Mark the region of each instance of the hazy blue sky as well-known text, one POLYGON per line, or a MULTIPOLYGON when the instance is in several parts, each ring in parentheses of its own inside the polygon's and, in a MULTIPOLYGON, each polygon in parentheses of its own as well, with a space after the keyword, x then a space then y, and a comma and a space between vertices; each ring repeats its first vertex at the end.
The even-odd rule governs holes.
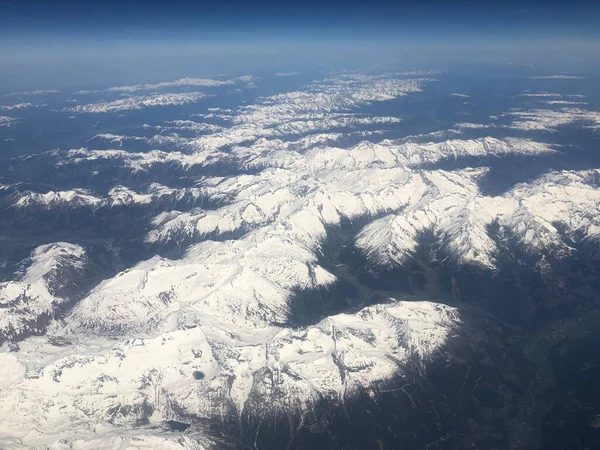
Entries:
POLYGON ((598 35, 598 2, 577 0, 564 1, 544 0, 463 1, 439 0, 405 1, 378 0, 362 1, 349 0, 267 1, 139 1, 89 0, 85 1, 19 0, 3 0, 0 4, 0 22, 2 34, 24 36, 37 33, 74 34, 116 34, 127 36, 139 34, 208 35, 215 33, 224 37, 233 31, 236 35, 273 32, 296 35, 308 30, 329 34, 360 32, 393 33, 400 27, 417 32, 459 32, 466 35, 481 32, 502 35, 517 33, 531 35, 598 35))
POLYGON ((591 65, 598 63, 600 34, 600 1, 465 1, 459 2, 428 0, 415 2, 378 0, 366 1, 213 1, 62 1, 0 0, 0 82, 7 84, 89 84, 137 78, 146 81, 172 76, 205 75, 222 71, 235 71, 310 67, 405 62, 409 64, 444 64, 450 61, 502 60, 536 64, 591 65))

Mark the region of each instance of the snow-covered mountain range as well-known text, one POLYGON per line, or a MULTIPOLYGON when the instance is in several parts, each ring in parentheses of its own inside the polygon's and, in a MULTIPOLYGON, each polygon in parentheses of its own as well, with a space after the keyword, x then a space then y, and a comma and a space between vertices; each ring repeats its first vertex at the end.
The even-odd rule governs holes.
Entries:
MULTIPOLYGON (((394 134, 406 118, 367 112, 378 105, 411 99, 437 81, 419 75, 342 73, 235 108, 213 108, 139 127, 140 136, 98 133, 83 147, 15 158, 0 176, 0 199, 6 236, 22 236, 41 219, 66 227, 65 240, 36 244, 20 262, 0 252, 0 264, 16 268, 0 288, 0 448, 219 448, 234 435, 251 442, 265 423, 288 419, 290 447, 302 429, 322 430, 329 416, 320 410, 323 402, 342 407, 363 392, 376 402, 393 381, 406 380, 397 390, 405 391, 431 368, 458 363, 453 341, 472 338, 473 353, 481 351, 489 336, 478 332, 460 306, 422 291, 395 292, 382 288, 364 295, 355 284, 345 296, 339 287, 356 275, 334 254, 349 248, 371 274, 401 270, 422 259, 423 236, 431 234, 435 250, 429 264, 498 277, 499 259, 507 259, 515 246, 533 258, 535 270, 546 273, 553 262, 569 258, 580 244, 595 248, 600 238, 600 168, 554 169, 492 195, 480 187, 494 164, 516 157, 529 161, 565 153, 564 146, 525 135, 491 135, 495 128, 476 123, 416 136, 394 134), (104 217, 134 223, 139 243, 156 254, 110 270, 94 249, 104 246, 115 258, 129 243, 112 230, 90 237, 90 225, 104 217), (298 325, 293 312, 308 297, 320 305, 339 295, 334 310, 298 325), (183 436, 167 428, 169 421, 192 426, 183 436), (225 436, 216 428, 238 424, 241 431, 225 436), (131 142, 157 147, 150 151, 130 150, 131 142), (94 149, 100 141, 119 148, 94 149), (460 166, 463 161, 479 161, 469 167, 460 166), (164 250, 178 248, 177 258, 164 250)), ((188 79, 107 89, 112 93, 132 95, 125 98, 65 107, 68 114, 135 113, 150 107, 188 105, 206 96, 200 89, 246 85, 259 79, 244 77, 230 80, 188 79), (194 92, 163 92, 173 88, 193 88, 194 92)), ((577 122, 596 127, 598 112, 570 108, 506 112, 512 122, 502 130, 547 130, 551 136, 562 125, 577 122)), ((41 240, 51 238, 57 231, 48 225, 41 240)))

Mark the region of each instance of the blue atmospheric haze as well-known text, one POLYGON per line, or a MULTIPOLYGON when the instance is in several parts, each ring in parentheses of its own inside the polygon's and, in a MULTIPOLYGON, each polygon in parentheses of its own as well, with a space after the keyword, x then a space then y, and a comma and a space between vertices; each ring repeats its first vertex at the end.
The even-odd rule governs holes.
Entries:
POLYGON ((264 70, 291 70, 400 64, 409 67, 438 67, 442 65, 497 61, 507 63, 540 65, 561 70, 592 70, 600 64, 600 2, 584 1, 408 1, 240 1, 66 1, 0 0, 0 91, 135 82, 151 82, 182 76, 209 76, 221 73, 241 73, 264 70))

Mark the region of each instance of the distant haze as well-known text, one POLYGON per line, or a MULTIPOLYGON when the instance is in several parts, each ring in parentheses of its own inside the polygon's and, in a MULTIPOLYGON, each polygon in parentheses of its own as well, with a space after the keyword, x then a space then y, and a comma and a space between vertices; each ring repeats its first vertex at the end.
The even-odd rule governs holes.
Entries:
POLYGON ((249 2, 239 1, 229 2, 73 2, 52 3, 37 1, 0 3, 0 82, 5 90, 46 88, 145 81, 150 82, 183 76, 209 76, 224 72, 288 70, 369 66, 376 64, 400 64, 408 67, 470 62, 497 61, 504 63, 541 65, 556 70, 586 70, 598 65, 600 49, 600 7, 589 2, 449 2, 434 1, 416 2, 379 0, 374 2, 249 2))

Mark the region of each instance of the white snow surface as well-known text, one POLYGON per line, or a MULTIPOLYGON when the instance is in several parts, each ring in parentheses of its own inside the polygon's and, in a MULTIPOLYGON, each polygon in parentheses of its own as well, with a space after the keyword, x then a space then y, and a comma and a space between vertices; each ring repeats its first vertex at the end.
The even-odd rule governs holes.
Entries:
MULTIPOLYGON (((0 439, 17 439, 24 445, 46 445, 60 438, 77 439, 73 435, 91 433, 95 428, 132 427, 141 421, 158 424, 177 415, 181 409, 199 417, 232 416, 239 415, 251 392, 260 397, 259 412, 266 416, 277 410, 303 410, 310 407, 322 396, 336 398, 351 394, 358 387, 371 387, 402 371, 402 362, 417 355, 427 361, 444 343, 460 319, 453 308, 426 302, 396 302, 369 307, 356 314, 340 314, 299 330, 271 326, 265 327, 226 324, 205 315, 210 309, 199 304, 186 306, 174 298, 172 305, 178 320, 166 314, 159 328, 149 329, 145 337, 109 340, 101 336, 66 333, 72 345, 60 347, 50 345, 45 338, 31 338, 21 344, 21 352, 7 354, 10 372, 3 366, 0 410, 3 420, 0 426, 0 439), (201 371, 205 377, 201 382, 192 377, 193 371, 201 371), (193 328, 182 326, 181 319, 196 324, 193 328)), ((101 315, 107 311, 100 309, 95 313, 101 315)), ((140 312, 146 305, 138 304, 140 312)))
POLYGON ((13 125, 15 120, 15 119, 10 117, 4 116, 0 116, 0 128, 7 128, 13 125))
POLYGON ((581 102, 554 101, 546 103, 556 106, 566 106, 555 110, 547 109, 539 109, 514 111, 508 114, 513 118, 512 128, 528 131, 545 131, 554 132, 559 127, 574 124, 580 124, 585 127, 595 129, 600 129, 600 112, 593 110, 588 110, 574 107, 581 102))
MULTIPOLYGON (((233 110, 216 109, 193 117, 224 119, 230 126, 210 127, 185 119, 167 122, 160 127, 203 133, 195 138, 167 135, 182 151, 133 153, 122 150, 77 149, 62 153, 61 167, 106 160, 139 173, 164 163, 184 169, 220 162, 232 162, 254 171, 235 175, 199 177, 196 187, 184 189, 154 184, 141 192, 115 185, 106 196, 80 189, 42 193, 18 192, 13 206, 20 208, 85 207, 93 208, 150 204, 165 196, 195 195, 228 200, 214 210, 166 211, 155 216, 145 237, 149 243, 178 245, 186 249, 183 258, 173 260, 157 256, 141 262, 100 283, 60 321, 56 321, 45 336, 27 338, 14 353, 5 344, 0 351, 0 447, 99 448, 170 448, 180 444, 152 428, 170 419, 240 417, 245 406, 266 417, 278 411, 293 413, 309 410, 322 397, 342 402, 360 388, 373 390, 415 363, 423 367, 436 358, 444 358, 444 348, 462 325, 458 310, 442 304, 398 298, 348 314, 336 314, 297 329, 287 324, 294 292, 329 288, 338 280, 320 262, 329 232, 347 219, 366 219, 353 244, 372 265, 402 265, 416 254, 422 232, 432 232, 451 260, 494 271, 498 244, 487 232, 491 224, 499 224, 498 239, 519 241, 531 252, 570 252, 562 233, 575 240, 600 238, 600 170, 551 172, 496 196, 484 195, 477 184, 488 168, 443 170, 435 164, 465 158, 499 158, 516 154, 535 156, 558 151, 550 145, 523 138, 440 139, 441 133, 399 140, 377 139, 379 128, 399 123, 400 118, 359 114, 357 108, 418 92, 429 79, 346 74, 309 84, 305 90, 279 94, 233 110), (347 148, 336 144, 347 137, 365 138, 347 148)), ((35 290, 37 308, 44 312, 54 300, 45 289, 43 273, 57 264, 63 251, 84 258, 83 249, 56 243, 51 258, 42 247, 32 255, 33 262, 20 279, 0 285, 0 299, 14 299, 23 289, 35 290)), ((194 101, 189 94, 154 94, 76 108, 81 112, 102 112, 194 101)), ((517 113, 517 124, 527 121, 549 129, 580 113, 569 110, 517 113)), ((211 440, 185 435, 179 448, 212 448, 211 440)), ((126 88, 133 91, 172 87, 179 83, 126 88)), ((126 136, 102 135, 97 137, 121 144, 126 136)))
MULTIPOLYGON (((86 258, 84 249, 77 245, 59 242, 53 244, 43 245, 36 248, 27 262, 27 268, 18 276, 16 281, 0 282, 0 332, 3 337, 20 334, 26 327, 35 329, 35 323, 37 319, 45 315, 51 315, 55 307, 69 300, 55 295, 49 287, 48 283, 52 281, 52 276, 59 276, 59 272, 69 267, 81 267, 86 258)), ((10 372, 10 364, 3 367, 10 372)), ((6 378, 6 374, 0 374, 0 378, 6 378)))
POLYGON ((71 209, 84 208, 94 210, 104 207, 111 208, 121 206, 146 205, 163 201, 170 201, 174 203, 184 198, 189 198, 197 200, 204 198, 219 200, 219 194, 213 189, 201 187, 193 187, 177 189, 168 187, 157 183, 152 183, 142 192, 137 192, 125 186, 119 185, 114 187, 104 196, 85 189, 74 189, 66 191, 51 191, 44 193, 40 193, 29 191, 16 191, 12 197, 13 201, 12 206, 18 209, 25 209, 35 207, 47 210, 59 210, 67 207, 71 209))
POLYGON ((474 182, 463 178, 460 184, 451 179, 459 173, 430 173, 426 175, 428 182, 435 186, 398 213, 389 215, 366 226, 358 236, 357 244, 372 262, 379 265, 402 264, 417 250, 419 232, 432 231, 447 250, 449 257, 460 263, 477 265, 491 269, 495 268, 494 255, 498 252, 497 244, 490 237, 487 229, 494 222, 499 223, 501 234, 508 239, 515 239, 531 252, 554 251, 562 255, 571 251, 555 224, 560 223, 569 238, 575 241, 583 239, 598 240, 600 236, 600 191, 597 186, 600 170, 572 171, 552 172, 528 183, 517 185, 501 196, 495 197, 481 195, 474 182))
POLYGON ((221 80, 198 78, 184 78, 174 81, 161 82, 152 84, 146 84, 112 87, 106 90, 112 92, 130 92, 155 90, 174 87, 217 87, 235 84, 235 80, 221 80))
POLYGON ((1 95, 3 97, 11 97, 32 96, 54 94, 59 93, 59 91, 55 90, 35 90, 33 91, 32 91, 15 92, 1 95))
POLYGON ((528 77, 528 79, 547 80, 576 80, 585 79, 585 77, 580 76, 576 75, 560 74, 556 74, 558 75, 536 76, 532 76, 528 77))
POLYGON ((32 107, 34 105, 31 103, 18 103, 20 104, 6 105, 0 105, 0 109, 3 110, 8 111, 24 109, 32 107))
POLYGON ((102 113, 123 111, 132 110, 138 110, 146 107, 169 106, 185 105, 189 103, 193 103, 206 96, 198 91, 189 93, 175 93, 155 94, 144 96, 133 96, 111 101, 90 104, 64 108, 64 111, 82 113, 102 113))

